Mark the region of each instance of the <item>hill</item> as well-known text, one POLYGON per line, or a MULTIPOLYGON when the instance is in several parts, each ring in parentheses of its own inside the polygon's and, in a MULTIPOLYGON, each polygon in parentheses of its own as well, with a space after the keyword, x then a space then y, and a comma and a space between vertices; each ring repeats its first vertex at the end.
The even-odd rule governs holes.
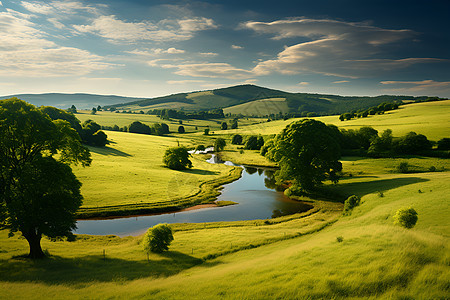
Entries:
POLYGON ((74 94, 54 93, 46 93, 44 94, 20 94, 1 96, 0 100, 16 97, 37 106, 53 106, 58 108, 65 109, 75 105, 77 109, 90 109, 93 107, 108 105, 139 100, 144 98, 137 98, 108 95, 102 95, 78 93, 74 94))
POLYGON ((118 110, 135 111, 146 111, 152 109, 173 109, 189 111, 202 111, 220 108, 231 114, 241 114, 247 116, 263 116, 282 113, 300 116, 312 112, 321 115, 339 114, 355 110, 366 109, 384 102, 405 102, 426 100, 430 97, 396 96, 383 95, 374 97, 362 96, 346 96, 300 93, 293 93, 251 85, 239 85, 230 87, 210 90, 181 93, 152 98, 138 98, 108 95, 51 93, 43 94, 21 94, 4 96, 0 99, 16 97, 38 106, 45 105, 53 106, 64 109, 74 105, 79 109, 90 109, 99 105, 106 108, 114 108, 118 110), (244 106, 238 106, 247 103, 251 103, 244 106))
POLYGON ((188 111, 211 110, 211 109, 222 108, 225 113, 238 114, 249 116, 264 116, 272 114, 276 115, 280 113, 296 115, 305 114, 308 112, 313 112, 321 115, 338 114, 354 110, 366 109, 384 102, 392 102, 415 101, 427 99, 429 97, 397 96, 393 96, 385 95, 373 97, 363 96, 344 96, 317 94, 299 93, 293 93, 261 87, 253 85, 240 85, 230 87, 205 91, 186 93, 182 93, 149 99, 141 100, 107 106, 122 110, 129 110, 133 111, 168 108, 173 109, 182 109, 188 111))

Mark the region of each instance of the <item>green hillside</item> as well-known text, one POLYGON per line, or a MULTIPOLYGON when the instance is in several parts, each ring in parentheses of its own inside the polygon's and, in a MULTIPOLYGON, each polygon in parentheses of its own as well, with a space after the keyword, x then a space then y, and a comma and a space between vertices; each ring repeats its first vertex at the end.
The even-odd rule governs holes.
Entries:
POLYGON ((248 116, 256 115, 261 116, 281 113, 299 115, 302 113, 314 112, 320 115, 338 114, 354 110, 366 109, 384 102, 390 102, 415 101, 419 99, 425 99, 428 97, 398 96, 391 96, 363 97, 330 95, 299 93, 292 93, 251 85, 240 85, 231 87, 206 91, 176 94, 144 100, 140 100, 107 106, 106 108, 113 107, 119 110, 133 111, 168 108, 175 109, 182 109, 188 111, 210 110, 217 108, 223 108, 226 112, 231 113, 242 114, 248 116), (254 102, 255 100, 271 99, 280 98, 286 99, 284 103, 280 103, 254 102), (250 106, 237 106, 244 104, 253 102, 250 106))

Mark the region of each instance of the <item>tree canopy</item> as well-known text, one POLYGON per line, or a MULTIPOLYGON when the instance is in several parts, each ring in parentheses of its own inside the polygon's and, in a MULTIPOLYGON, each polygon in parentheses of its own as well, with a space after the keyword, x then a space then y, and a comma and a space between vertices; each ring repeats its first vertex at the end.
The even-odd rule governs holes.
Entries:
POLYGON ((163 158, 163 162, 168 168, 176 170, 185 170, 186 168, 190 168, 192 167, 192 163, 189 159, 190 155, 185 147, 174 147, 166 150, 165 154, 163 158))
POLYGON ((10 229, 10 234, 20 231, 30 245, 29 257, 34 258, 45 257, 40 245, 41 236, 45 235, 52 238, 68 236, 75 227, 75 213, 81 204, 80 183, 73 174, 69 164, 81 164, 85 166, 91 165, 90 151, 82 146, 80 137, 67 121, 61 120, 51 120, 49 116, 34 106, 16 98, 0 101, 0 167, 0 225, 10 229))
POLYGON ((313 189, 327 179, 337 182, 338 178, 336 172, 342 171, 342 165, 338 160, 340 157, 340 147, 335 132, 322 122, 310 119, 305 119, 290 124, 283 129, 281 133, 276 136, 270 144, 265 156, 269 159, 278 163, 280 168, 275 175, 278 183, 288 180, 292 183, 292 189, 299 188, 307 191, 313 189))

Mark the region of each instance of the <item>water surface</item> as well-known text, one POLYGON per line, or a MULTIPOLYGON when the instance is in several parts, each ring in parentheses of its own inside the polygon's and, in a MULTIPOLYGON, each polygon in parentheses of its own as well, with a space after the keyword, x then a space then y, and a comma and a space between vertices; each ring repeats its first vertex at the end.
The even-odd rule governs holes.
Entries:
MULTIPOLYGON (((245 220, 266 219, 306 211, 312 208, 312 206, 303 202, 292 200, 285 196, 284 193, 275 190, 273 175, 273 170, 266 168, 243 167, 242 177, 234 182, 224 185, 220 195, 217 200, 232 201, 239 204, 222 207, 212 207, 180 212, 154 215, 98 220, 79 220, 77 223, 78 229, 74 232, 78 234, 109 235, 127 236, 131 235, 135 236, 143 233, 150 227, 160 223, 195 223, 225 221, 236 221, 245 220)), ((221 162, 214 155, 207 161, 211 163, 224 163, 228 165, 235 165, 231 162, 221 162)))

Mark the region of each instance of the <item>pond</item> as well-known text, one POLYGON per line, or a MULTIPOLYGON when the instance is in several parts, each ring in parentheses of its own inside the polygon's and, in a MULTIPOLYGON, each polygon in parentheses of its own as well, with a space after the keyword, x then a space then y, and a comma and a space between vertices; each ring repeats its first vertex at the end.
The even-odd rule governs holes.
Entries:
MULTIPOLYGON (((275 170, 267 168, 260 168, 245 166, 241 166, 243 170, 241 178, 231 183, 224 185, 220 195, 217 200, 220 201, 232 201, 239 204, 222 207, 211 207, 185 211, 180 212, 110 219, 94 220, 78 220, 76 234, 109 235, 117 235, 122 237, 130 235, 135 236, 142 234, 149 228, 159 223, 200 223, 207 222, 248 220, 265 219, 307 211, 313 207, 306 203, 292 200, 285 196, 283 192, 275 190, 273 174, 275 170)), ((207 162, 214 163, 223 163, 229 165, 235 165, 231 162, 221 162, 214 154, 207 162)))

